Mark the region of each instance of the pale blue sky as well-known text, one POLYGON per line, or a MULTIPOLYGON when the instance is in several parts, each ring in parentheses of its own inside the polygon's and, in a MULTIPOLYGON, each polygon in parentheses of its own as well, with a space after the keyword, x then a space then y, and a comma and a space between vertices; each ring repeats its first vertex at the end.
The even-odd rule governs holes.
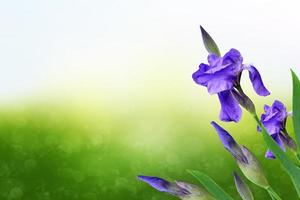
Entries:
POLYGON ((195 0, 191 1, 157 0, 145 1, 131 0, 127 1, 115 0, 108 1, 84 0, 18 1, 0 1, 0 70, 0 100, 9 101, 21 98, 41 94, 70 95, 84 93, 88 91, 92 94, 96 92, 105 95, 126 95, 130 92, 135 94, 144 93, 146 89, 155 92, 157 87, 162 87, 162 91, 166 88, 162 85, 175 85, 172 90, 194 90, 195 86, 191 81, 190 76, 200 62, 204 62, 207 56, 201 41, 199 27, 200 23, 208 30, 215 39, 223 52, 232 47, 239 49, 243 55, 246 62, 251 62, 259 68, 267 84, 274 88, 283 91, 290 86, 289 67, 293 67, 300 74, 300 63, 298 59, 300 52, 300 20, 299 11, 300 3, 296 0, 270 0, 240 1, 236 0, 218 1, 209 1, 195 0))

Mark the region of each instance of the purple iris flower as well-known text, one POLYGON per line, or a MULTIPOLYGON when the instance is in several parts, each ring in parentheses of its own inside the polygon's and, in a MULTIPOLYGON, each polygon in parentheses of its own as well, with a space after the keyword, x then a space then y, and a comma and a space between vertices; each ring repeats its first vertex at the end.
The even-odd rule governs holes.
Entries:
POLYGON ((208 57, 208 64, 201 63, 198 70, 192 75, 193 80, 198 84, 207 87, 208 92, 212 95, 217 93, 221 104, 220 120, 224 121, 232 121, 237 122, 240 120, 242 113, 241 109, 239 105, 240 104, 248 110, 253 112, 254 106, 250 99, 245 95, 241 88, 240 83, 240 78, 243 70, 249 70, 249 77, 252 83, 254 89, 258 95, 262 96, 266 96, 270 94, 270 93, 266 88, 263 83, 260 75, 258 71, 255 67, 251 65, 247 65, 243 64, 243 59, 239 51, 235 49, 231 49, 230 51, 226 53, 222 58, 212 53, 208 57))
MULTIPOLYGON (((265 113, 261 115, 261 121, 267 131, 276 142, 283 151, 286 151, 285 146, 287 146, 293 150, 297 149, 296 145, 294 141, 289 135, 286 129, 286 122, 287 118, 290 114, 287 111, 285 105, 281 102, 277 100, 275 100, 271 107, 267 105, 264 106, 264 111, 265 113)), ((267 158, 274 159, 275 157, 272 152, 268 150, 265 155, 267 158)))

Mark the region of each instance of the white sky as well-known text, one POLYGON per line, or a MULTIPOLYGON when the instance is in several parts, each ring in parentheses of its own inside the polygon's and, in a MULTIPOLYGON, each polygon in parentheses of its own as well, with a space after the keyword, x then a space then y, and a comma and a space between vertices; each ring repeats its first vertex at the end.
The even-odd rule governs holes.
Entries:
POLYGON ((299 0, 259 0, 245 1, 235 0, 219 1, 203 0, 183 1, 167 0, 163 1, 155 0, 144 1, 138 0, 112 0, 108 1, 86 0, 53 0, 49 1, 31 0, 23 1, 12 0, 0 2, 0 100, 10 100, 47 92, 60 91, 60 95, 70 94, 88 90, 101 92, 105 94, 127 94, 128 90, 137 92, 144 92, 144 88, 158 87, 163 84, 168 84, 172 83, 193 88, 193 84, 190 80, 190 75, 196 70, 199 63, 205 61, 207 55, 201 42, 199 24, 203 25, 216 41, 223 53, 233 46, 240 50, 246 62, 250 62, 257 66, 263 75, 265 81, 274 88, 284 89, 290 86, 290 66, 300 73, 300 27, 299 0))

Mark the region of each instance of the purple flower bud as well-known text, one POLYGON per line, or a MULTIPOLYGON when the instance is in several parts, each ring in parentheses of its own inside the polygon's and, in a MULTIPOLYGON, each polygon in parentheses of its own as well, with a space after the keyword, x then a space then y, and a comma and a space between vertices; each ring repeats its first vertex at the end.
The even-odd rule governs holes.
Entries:
POLYGON ((232 121, 237 122, 240 120, 242 113, 242 111, 237 100, 234 97, 231 91, 224 91, 219 93, 218 94, 219 100, 221 105, 221 109, 219 117, 222 121, 226 121, 227 122, 232 121))
POLYGON ((195 185, 194 185, 180 181, 170 182, 165 180, 161 178, 149 176, 138 176, 139 179, 147 183, 157 190, 159 191, 168 193, 177 197, 183 200, 214 200, 214 198, 204 189, 195 185))
POLYGON ((237 122, 240 120, 242 113, 239 104, 249 111, 249 112, 254 113, 255 109, 254 105, 250 99, 245 95, 240 86, 240 78, 243 70, 249 70, 249 77, 255 90, 258 95, 265 96, 270 94, 263 84, 261 77, 257 69, 250 65, 243 65, 243 59, 239 51, 232 49, 222 57, 212 54, 208 55, 208 64, 201 63, 198 70, 192 75, 193 80, 198 84, 207 87, 208 92, 211 94, 218 94, 221 105, 220 118, 223 121, 232 121, 237 122))
POLYGON ((254 200, 253 194, 252 193, 250 189, 246 183, 240 178, 236 172, 234 172, 233 175, 234 175, 234 179, 237 190, 243 200, 254 200))
POLYGON ((257 185, 258 185, 266 189, 269 185, 259 162, 256 158, 247 148, 236 143, 236 142, 230 134, 216 123, 215 122, 211 122, 211 123, 214 127, 216 130, 223 145, 234 157, 237 162, 238 165, 245 176, 251 181, 257 185))
POLYGON ((139 179, 147 183, 157 190, 162 192, 166 192, 168 193, 176 196, 179 195, 189 194, 189 192, 188 191, 177 186, 176 185, 176 184, 169 182, 161 178, 150 176, 138 176, 139 179))
MULTIPOLYGON (((261 116, 261 121, 267 131, 272 137, 283 151, 285 151, 285 146, 289 147, 290 148, 296 152, 297 148, 296 144, 293 139, 289 136, 287 131, 286 128, 286 123, 287 117, 291 115, 286 111, 286 108, 283 103, 277 100, 275 100, 271 107, 267 105, 264 106, 264 112, 261 116)), ((272 159, 276 158, 275 157, 272 152, 268 150, 266 153, 266 158, 272 159)))
POLYGON ((247 163, 247 158, 244 156, 242 151, 240 147, 229 133, 217 124, 216 122, 212 121, 211 123, 212 125, 215 129, 218 134, 220 139, 222 143, 225 148, 226 149, 234 156, 236 160, 241 160, 239 161, 243 162, 247 163))

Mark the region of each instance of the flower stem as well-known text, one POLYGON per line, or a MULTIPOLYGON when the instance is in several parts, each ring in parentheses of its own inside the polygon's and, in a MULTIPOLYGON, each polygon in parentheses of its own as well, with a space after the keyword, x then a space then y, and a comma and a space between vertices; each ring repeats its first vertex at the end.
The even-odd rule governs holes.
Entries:
POLYGON ((270 196, 272 200, 276 200, 273 196, 271 192, 268 190, 267 189, 269 196, 270 196))
MULTIPOLYGON (((277 194, 271 186, 267 187, 266 190, 267 190, 269 194, 272 199, 273 200, 281 200, 280 196, 277 194)), ((256 113, 253 114, 255 120, 259 126, 263 129, 264 129, 263 125, 259 119, 256 113)))
POLYGON ((297 152, 296 155, 297 158, 300 163, 300 152, 297 152))
POLYGON ((272 199, 277 200, 282 200, 278 194, 274 191, 272 187, 270 187, 266 188, 266 189, 271 197, 272 199))

